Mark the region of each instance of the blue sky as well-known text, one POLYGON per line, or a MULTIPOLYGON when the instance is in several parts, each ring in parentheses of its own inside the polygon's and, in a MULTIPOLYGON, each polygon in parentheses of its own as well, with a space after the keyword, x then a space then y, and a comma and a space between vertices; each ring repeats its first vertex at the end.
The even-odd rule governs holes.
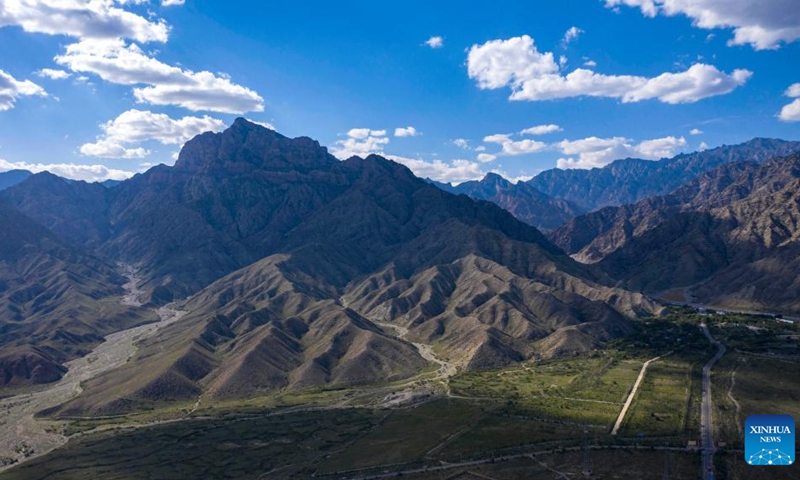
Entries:
POLYGON ((800 7, 795 0, 595 0, 495 2, 288 2, 185 0, 0 0, 0 170, 21 167, 85 179, 123 178, 157 163, 171 164, 182 143, 201 131, 222 129, 238 116, 269 124, 285 135, 314 137, 338 156, 376 152, 406 164, 419 175, 457 183, 497 171, 510 178, 525 178, 552 167, 590 168, 627 155, 655 159, 681 152, 740 142, 758 136, 800 139, 800 7))

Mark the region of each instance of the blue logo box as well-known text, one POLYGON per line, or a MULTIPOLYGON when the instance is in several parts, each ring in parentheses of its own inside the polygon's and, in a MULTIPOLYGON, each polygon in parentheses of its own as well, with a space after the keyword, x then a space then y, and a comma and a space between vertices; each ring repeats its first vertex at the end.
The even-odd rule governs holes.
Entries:
POLYGON ((745 424, 745 459, 749 465, 758 466, 779 466, 792 465, 795 461, 795 419, 789 415, 752 415, 747 418, 745 424))

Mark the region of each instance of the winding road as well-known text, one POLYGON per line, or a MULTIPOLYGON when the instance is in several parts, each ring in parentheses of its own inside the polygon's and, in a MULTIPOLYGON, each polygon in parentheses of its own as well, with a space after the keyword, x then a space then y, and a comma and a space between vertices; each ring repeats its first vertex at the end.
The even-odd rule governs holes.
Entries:
MULTIPOLYGON (((82 383, 103 373, 123 365, 136 353, 138 341, 153 335, 160 329, 179 320, 186 312, 166 307, 162 307, 156 310, 160 321, 111 334, 86 356, 64 363, 69 371, 57 382, 46 385, 41 389, 30 393, 17 395, 0 400, 0 457, 15 458, 20 461, 29 459, 45 454, 65 444, 68 439, 61 433, 63 422, 36 419, 35 414, 40 411, 57 406, 79 395, 82 391, 82 383), (23 459, 15 450, 23 443, 33 449, 33 454, 23 459)), ((141 293, 138 289, 139 280, 134 269, 122 264, 124 274, 128 277, 129 282, 124 285, 127 293, 120 302, 126 305, 141 305, 141 293)), ((12 466, 0 466, 0 471, 12 466)))
POLYGON ((701 418, 702 457, 703 471, 703 479, 707 480, 711 480, 715 479, 713 458, 716 450, 713 438, 713 424, 711 388, 711 370, 715 364, 724 354, 726 350, 725 346, 720 342, 713 338, 705 323, 701 323, 700 327, 704 334, 710 342, 718 347, 717 353, 704 366, 702 372, 702 395, 701 418))

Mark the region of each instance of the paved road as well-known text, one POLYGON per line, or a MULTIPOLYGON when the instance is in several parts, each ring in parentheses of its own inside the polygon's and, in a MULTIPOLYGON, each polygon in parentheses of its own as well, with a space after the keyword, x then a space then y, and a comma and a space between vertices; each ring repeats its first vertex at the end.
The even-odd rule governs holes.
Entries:
POLYGON ((714 357, 709 360, 704 366, 702 372, 702 395, 701 418, 702 455, 703 473, 703 479, 708 480, 714 480, 714 466, 713 459, 715 451, 715 447, 713 437, 713 423, 711 389, 711 370, 714 365, 724 354, 726 350, 725 346, 714 338, 710 333, 706 324, 701 322, 700 328, 711 343, 717 346, 718 350, 714 357))
POLYGON ((778 315, 783 315, 783 319, 798 322, 800 322, 800 317, 788 316, 775 312, 752 310, 737 310, 711 305, 688 302, 679 302, 662 299, 661 297, 660 301, 669 305, 678 306, 689 306, 696 309, 701 309, 712 310, 718 313, 730 315, 734 314, 749 315, 757 315, 755 316, 765 315, 774 317, 778 315))
POLYGON ((651 362, 655 361, 663 357, 664 355, 656 357, 645 362, 642 367, 635 383, 620 413, 611 433, 613 435, 617 435, 618 431, 622 424, 625 416, 646 373, 646 371, 651 362))

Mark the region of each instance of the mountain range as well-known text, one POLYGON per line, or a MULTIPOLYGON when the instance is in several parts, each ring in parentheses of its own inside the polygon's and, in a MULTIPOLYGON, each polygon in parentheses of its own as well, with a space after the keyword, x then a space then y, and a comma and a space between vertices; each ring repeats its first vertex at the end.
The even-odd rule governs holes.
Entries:
POLYGON ((428 180, 433 184, 444 190, 457 194, 464 194, 476 199, 491 201, 510 212, 518 219, 545 231, 554 230, 580 215, 609 206, 620 206, 667 194, 701 174, 726 164, 747 161, 760 162, 775 157, 784 156, 800 150, 800 142, 758 138, 738 145, 728 146, 678 156, 658 161, 629 158, 615 161, 601 168, 564 170, 560 169, 547 170, 526 181, 513 183, 497 174, 489 173, 482 180, 465 182, 455 185, 428 180))
POLYGON ((62 362, 84 355, 107 334, 153 320, 144 309, 123 306, 118 303, 124 281, 115 268, 63 242, 54 234, 0 201, 0 282, 0 387, 7 388, 57 380, 65 372, 62 362))
POLYGON ((83 394, 60 408, 61 415, 111 414, 168 401, 184 401, 199 396, 246 397, 272 391, 356 385, 409 378, 432 366, 411 342, 430 344, 443 359, 463 369, 477 369, 582 352, 630 332, 629 318, 660 313, 663 307, 642 293, 667 299, 772 311, 800 311, 795 295, 797 263, 799 156, 779 156, 800 149, 800 143, 764 139, 655 162, 626 159, 597 170, 544 172, 530 181, 514 184, 494 174, 455 186, 417 179, 406 167, 376 155, 339 161, 309 137, 289 138, 240 118, 223 133, 204 133, 187 142, 174 166, 160 165, 120 183, 103 184, 66 180, 46 172, 20 176, 0 193, 0 223, 11 226, 0 235, 0 306, 2 310, 0 364, 3 385, 11 387, 53 381, 63 374, 62 362, 85 353, 108 333, 156 319, 151 307, 173 302, 188 315, 142 343, 137 355, 124 366, 86 382, 83 394), (146 306, 121 305, 123 282, 116 262, 135 265, 146 306))
POLYGON ((630 333, 629 317, 658 313, 663 307, 642 295, 612 286, 614 281, 598 268, 577 263, 536 230, 494 204, 448 193, 414 176, 406 167, 375 155, 338 161, 316 142, 304 137, 291 139, 240 118, 225 132, 203 134, 186 143, 175 166, 157 166, 110 189, 83 182, 66 182, 50 174, 38 174, 0 193, 0 200, 55 233, 68 244, 86 250, 107 264, 122 261, 137 267, 147 299, 153 306, 172 301, 190 313, 143 343, 137 355, 123 367, 85 383, 83 394, 63 407, 62 414, 113 413, 165 401, 185 400, 201 394, 219 397, 244 397, 273 390, 353 385, 408 378, 428 367, 411 341, 430 343, 439 355, 462 368, 472 369, 586 351, 601 342, 630 333), (395 328, 408 329, 406 337, 399 338, 395 328))
POLYGON ((725 164, 743 161, 761 162, 776 157, 785 156, 800 150, 800 142, 792 142, 775 139, 757 138, 738 145, 720 147, 703 151, 679 155, 672 158, 655 161, 632 158, 617 160, 601 168, 585 169, 551 169, 538 174, 528 182, 532 187, 549 196, 571 201, 588 211, 592 211, 607 206, 617 206, 634 203, 647 198, 667 194, 699 175, 725 164))
POLYGON ((551 230, 557 228, 569 220, 588 211, 571 201, 549 196, 534 188, 530 183, 524 182, 513 183, 499 175, 494 173, 489 173, 481 181, 467 181, 454 186, 448 183, 431 182, 438 187, 455 194, 464 194, 472 198, 490 201, 510 212, 518 219, 528 224, 544 230, 551 230))
POLYGON ((703 174, 669 194, 620 207, 608 207, 572 220, 551 234, 552 241, 582 262, 595 264, 629 288, 653 294, 661 294, 670 299, 761 311, 800 312, 800 303, 796 293, 800 284, 797 274, 800 256, 800 155, 794 154, 760 163, 752 161, 728 164, 703 174))

